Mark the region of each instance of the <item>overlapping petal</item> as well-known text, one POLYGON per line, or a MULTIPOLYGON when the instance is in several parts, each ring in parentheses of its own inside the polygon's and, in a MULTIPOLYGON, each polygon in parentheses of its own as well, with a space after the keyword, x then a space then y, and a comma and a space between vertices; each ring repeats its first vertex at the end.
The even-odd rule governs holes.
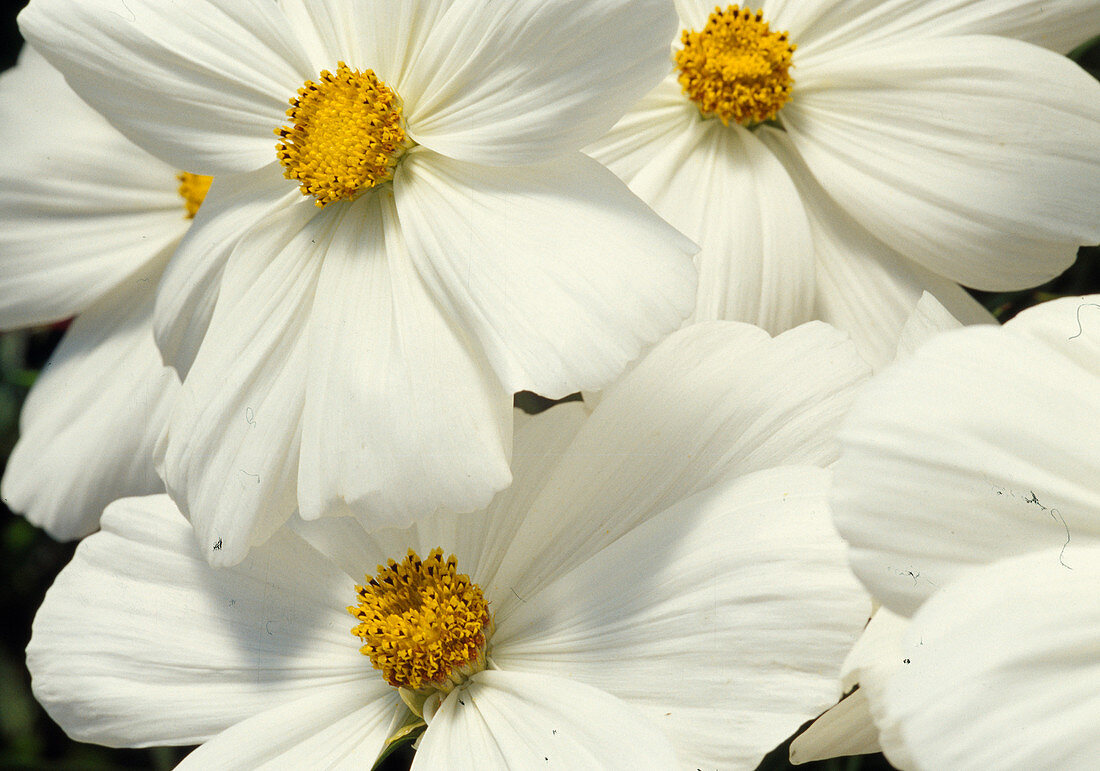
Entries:
POLYGON ((1100 84, 1064 57, 1018 41, 982 36, 897 40, 881 47, 825 54, 809 62, 801 58, 797 97, 779 115, 793 143, 821 185, 858 222, 909 259, 942 276, 976 288, 999 290, 1033 286, 1058 274, 1072 262, 1079 244, 1100 240, 1093 202, 1100 198, 1100 163, 1094 150, 1100 143, 1100 84))
POLYGON ((843 543, 833 529, 825 501, 829 472, 814 467, 783 467, 721 483, 672 506, 541 589, 498 612, 493 661, 505 669, 565 675, 643 706, 649 717, 674 739, 682 766, 730 768, 753 768, 770 749, 838 698, 837 664, 862 628, 870 609, 869 599, 846 567, 843 543))
POLYGON ((1095 545, 1079 550, 1071 570, 1063 563, 1058 547, 996 562, 968 573, 929 600, 913 618, 902 646, 907 662, 897 670, 887 689, 882 741, 888 756, 900 751, 917 769, 1051 768, 1089 768, 1100 752, 1097 716, 1100 706, 1100 607, 1096 590, 1100 582, 1100 548, 1095 545))
POLYGON ((688 240, 659 219, 608 171, 578 152, 534 169, 492 168, 453 161, 427 150, 408 154, 393 180, 398 217, 411 255, 425 283, 441 307, 454 316, 481 347, 507 391, 531 390, 555 399, 582 389, 603 387, 643 349, 676 327, 692 307, 696 275, 688 256, 696 250, 688 240))
POLYGON ((174 372, 162 365, 151 331, 153 290, 162 257, 106 295, 72 324, 58 349, 44 367, 26 401, 20 419, 20 438, 8 460, 3 479, 3 501, 59 540, 83 537, 96 529, 104 506, 119 497, 157 493, 165 489, 152 464, 153 449, 168 415, 179 384, 174 372))
POLYGON ((84 311, 178 240, 187 227, 183 202, 176 193, 176 170, 136 148, 74 94, 57 71, 29 46, 24 49, 18 65, 0 76, 0 131, 6 151, 0 171, 0 251, 5 256, 0 266, 0 327, 7 328, 56 321, 84 311))
POLYGON ((526 768, 559 765, 570 768, 674 768, 677 761, 665 736, 637 708, 598 689, 564 678, 521 672, 485 671, 475 675, 466 691, 452 693, 433 716, 429 731, 425 733, 413 764, 414 770, 443 768, 474 771, 485 768, 526 768))
POLYGON ((266 549, 238 568, 212 573, 186 521, 166 496, 116 501, 103 515, 103 531, 79 545, 74 561, 57 579, 36 618, 27 655, 35 696, 74 738, 117 746, 197 743, 270 706, 273 700, 294 700, 319 689, 338 694, 355 682, 364 701, 381 696, 387 687, 371 674, 354 645, 348 645, 348 616, 342 607, 331 607, 333 593, 354 596, 351 580, 296 537, 285 531, 269 541, 266 549))
POLYGON ((52 0, 28 6, 19 17, 21 31, 66 77, 73 89, 135 143, 179 169, 210 175, 256 169, 272 160, 274 144, 271 132, 283 122, 287 102, 306 79, 316 75, 283 14, 271 0, 193 0, 179 4, 145 0, 52 0))
POLYGON ((608 130, 629 106, 651 89, 666 72, 668 43, 675 33, 675 14, 666 0, 559 0, 549 3, 526 0, 498 0, 489 6, 479 0, 455 0, 428 34, 407 78, 415 83, 413 93, 406 95, 410 136, 427 147, 451 158, 482 164, 526 164, 542 162, 578 150, 608 130))
POLYGON ((299 473, 301 513, 307 520, 326 515, 359 515, 369 526, 404 525, 443 506, 463 512, 485 507, 494 493, 509 485, 508 453, 511 439, 511 399, 461 331, 455 329, 424 289, 404 244, 390 192, 363 197, 343 213, 325 253, 309 325, 308 385, 302 424, 302 458, 299 473))
POLYGON ((1095 415, 1100 413, 1100 394, 1093 356, 1090 369, 1027 333, 1028 329, 1052 330, 1057 320, 1061 331, 1060 348, 1090 351, 1098 345, 1095 324, 1080 332, 1074 309, 1090 308, 1089 298, 1036 307, 1001 329, 978 327, 950 332, 923 345, 916 353, 869 383, 854 405, 841 436, 845 449, 836 469, 834 507, 838 527, 850 543, 853 567, 876 596, 895 611, 910 615, 923 600, 966 567, 1044 547, 1059 548, 1064 564, 1074 567, 1078 548, 1100 539, 1100 494, 1094 481, 1100 476, 1095 440, 1095 415), (1043 421, 1034 419, 1036 405, 1042 404, 1043 421))

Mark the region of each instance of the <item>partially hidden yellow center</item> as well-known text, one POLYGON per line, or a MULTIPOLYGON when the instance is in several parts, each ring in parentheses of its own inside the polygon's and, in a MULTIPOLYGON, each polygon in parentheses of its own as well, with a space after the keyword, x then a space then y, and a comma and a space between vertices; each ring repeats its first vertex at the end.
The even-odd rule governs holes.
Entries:
POLYGON ((717 6, 702 31, 684 30, 681 36, 682 49, 676 52, 675 59, 680 71, 678 80, 684 91, 706 117, 718 117, 726 126, 731 121, 744 125, 771 120, 790 99, 793 83, 789 71, 795 46, 789 42, 787 32, 771 32, 760 11, 755 12, 732 5, 723 10, 717 6))
POLYGON ((178 193, 183 198, 187 219, 193 219, 197 213, 208 191, 213 179, 211 176, 193 174, 188 172, 181 172, 176 175, 179 182, 178 193))
POLYGON ((458 571, 454 554, 444 559, 442 549, 435 548, 424 561, 412 549, 400 563, 390 560, 386 566, 379 565, 377 575, 363 586, 356 586, 358 604, 347 609, 359 622, 351 632, 364 642, 359 651, 368 657, 390 685, 420 693, 449 692, 471 675, 485 668, 485 649, 493 630, 492 618, 480 587, 458 571))
POLYGON ((370 70, 360 72, 339 61, 336 73, 322 70, 317 81, 307 81, 290 101, 289 124, 274 131, 283 141, 277 145, 277 157, 285 169, 284 177, 300 181, 301 194, 314 197, 318 207, 340 200, 352 200, 364 191, 392 179, 395 165, 410 143, 403 127, 401 101, 397 94, 370 70))

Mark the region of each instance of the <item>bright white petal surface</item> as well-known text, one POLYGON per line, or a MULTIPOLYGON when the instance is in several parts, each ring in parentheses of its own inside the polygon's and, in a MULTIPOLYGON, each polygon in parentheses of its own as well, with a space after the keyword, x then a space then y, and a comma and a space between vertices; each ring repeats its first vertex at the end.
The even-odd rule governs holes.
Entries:
POLYGON ((881 752, 877 730, 871 718, 866 692, 860 689, 855 691, 815 720, 813 724, 790 744, 790 763, 797 765, 837 757, 881 752))
POLYGON ((767 127, 756 132, 780 160, 796 184, 809 218, 816 265, 815 317, 828 322, 851 335, 862 356, 876 368, 893 360, 900 333, 924 292, 929 291, 948 307, 950 313, 966 324, 993 322, 992 316, 956 283, 935 274, 909 260, 870 233, 838 205, 819 185, 785 133, 767 127))
POLYGON ((639 706, 675 741, 681 767, 753 768, 777 744, 840 697, 839 667, 870 613, 870 600, 847 568, 844 545, 832 527, 826 502, 828 471, 811 467, 784 467, 725 482, 677 503, 537 592, 521 593, 523 602, 498 611, 492 658, 501 669, 558 674, 594 686, 639 706))
POLYGON ((912 355, 871 381, 857 399, 842 432, 843 455, 837 464, 833 503, 838 528, 850 543, 853 567, 875 596, 892 609, 907 615, 964 567, 1041 547, 1060 548, 1064 564, 1075 567, 1077 549, 1100 539, 1100 459, 1096 452, 1096 415, 1100 413, 1096 350, 1100 336, 1096 323, 1080 335, 1074 309, 1094 307, 1086 299, 1038 306, 1002 328, 976 327, 949 332, 924 344, 912 355), (1078 345, 1094 371, 1084 370, 1079 362, 1026 333, 1029 328, 1051 329, 1060 322, 1063 350, 1078 345))
POLYGON ((227 264, 209 330, 176 400, 168 428, 157 449, 157 464, 168 490, 194 524, 197 536, 213 563, 223 565, 234 564, 284 522, 297 507, 297 484, 301 419, 309 367, 308 325, 318 276, 338 218, 327 212, 318 215, 312 203, 305 198, 240 241, 227 264))
POLYGON ((284 123, 287 103, 306 79, 316 75, 276 4, 268 0, 191 0, 180 4, 146 0, 47 0, 26 8, 19 16, 20 30, 65 76, 76 92, 137 144, 180 169, 211 175, 255 169, 273 160, 275 149, 274 130, 284 123))
POLYGON ((281 167, 277 162, 249 174, 227 175, 214 181, 189 231, 180 244, 165 270, 158 288, 154 320, 157 343, 166 361, 186 377, 208 328, 218 295, 225 266, 241 238, 254 229, 280 227, 288 207, 303 200, 298 190, 285 185, 281 167))
POLYGON ((700 118, 698 110, 679 93, 680 87, 671 75, 601 140, 585 150, 619 176, 661 216, 699 244, 702 250, 694 257, 700 273, 694 320, 726 319, 754 323, 776 334, 813 318, 814 271, 812 239, 803 206, 789 176, 770 151, 749 131, 700 118))
POLYGON ((189 754, 177 769, 223 769, 227 771, 259 767, 335 769, 362 769, 370 766, 383 747, 395 715, 404 708, 393 689, 380 693, 378 688, 365 687, 362 681, 356 680, 292 701, 285 702, 230 727, 189 754))
MULTIPOLYGON (((822 323, 807 324, 772 339, 761 329, 734 322, 710 322, 693 325, 671 335, 607 392, 558 465, 548 473, 543 489, 532 505, 528 521, 497 580, 522 598, 674 503, 727 477, 787 464, 825 465, 835 459, 838 449, 834 434, 857 389, 870 372, 847 339, 822 323)), ((498 610, 518 601, 510 590, 498 610)))
POLYGON ((899 334, 897 346, 897 358, 910 355, 926 342, 943 332, 959 328, 963 325, 930 293, 924 292, 899 334))
POLYGON ((362 705, 391 691, 356 650, 343 600, 354 595, 354 582, 300 539, 284 530, 236 569, 211 570, 186 521, 166 496, 117 501, 104 512, 102 531, 84 540, 49 592, 35 620, 27 656, 35 696, 72 738, 117 746, 135 746, 196 743, 277 704, 324 692, 341 701, 349 684, 355 683, 362 705))
POLYGON ((20 417, 20 437, 5 468, 2 490, 5 503, 60 540, 79 538, 95 530, 105 506, 116 498, 162 492, 164 487, 152 464, 153 449, 166 421, 179 384, 174 372, 163 366, 153 340, 151 325, 153 294, 157 270, 147 270, 118 287, 76 319, 32 388, 20 417))
POLYGON ((326 249, 309 328, 309 377, 303 421, 299 485, 302 517, 310 519, 325 515, 360 515, 369 526, 403 525, 442 506, 461 513, 486 506, 494 493, 511 483, 507 454, 511 440, 512 399, 477 353, 426 293, 406 250, 390 191, 364 196, 345 210, 326 249))
POLYGON ((668 69, 668 44, 675 34, 675 14, 668 0, 560 0, 550 3, 527 0, 498 0, 489 6, 480 0, 453 0, 446 13, 430 31, 409 76, 420 88, 407 110, 410 136, 427 147, 452 158, 490 165, 540 162, 575 151, 602 135, 629 107, 655 85, 668 69))
POLYGON ((176 242, 188 228, 183 202, 177 193, 176 171, 133 145, 75 95, 58 72, 27 45, 17 66, 0 76, 0 135, 5 147, 5 161, 0 167, 0 265, 0 329, 59 320, 79 313, 176 242))
POLYGON ((1100 27, 1100 6, 1093 0, 1055 0, 1051 2, 1031 3, 1014 0, 827 0, 803 3, 798 0, 765 0, 762 5, 769 16, 779 22, 772 26, 790 31, 802 54, 823 53, 849 46, 855 48, 891 40, 936 37, 946 35, 985 34, 1016 38, 1064 53, 1094 36, 1100 27))
POLYGON ((413 769, 479 770, 489 768, 553 768, 594 770, 616 768, 675 768, 677 760, 663 732, 649 721, 640 710, 600 690, 568 679, 536 674, 488 670, 475 675, 466 688, 453 692, 441 705, 426 730, 413 763, 413 769))
POLYGON ((1100 752, 1100 610, 1096 589, 1100 582, 1100 548, 1081 549, 1072 570, 1061 563, 1057 547, 997 562, 968 574, 929 600, 912 620, 902 648, 909 662, 901 667, 890 682, 886 696, 887 715, 881 740, 889 758, 896 747, 912 758, 914 769, 1062 768, 1084 769, 1093 767, 1100 752))
POLYGON ((894 41, 887 46, 802 62, 795 98, 779 115, 794 144, 822 186, 855 219, 885 243, 936 274, 980 289, 1003 290, 1037 285, 1061 272, 1074 260, 1078 245, 1100 241, 1094 203, 1100 196, 1100 84, 1069 60, 1040 48, 1012 40, 989 37, 963 36, 924 40, 894 41))
POLYGON ((603 387, 643 349, 677 327, 693 306, 696 276, 690 258, 696 248, 630 193, 624 184, 595 161, 577 153, 537 167, 493 168, 452 161, 428 150, 407 154, 394 180, 398 217, 414 262, 437 302, 458 320, 482 348, 507 391, 530 390, 555 399, 582 389, 603 387))

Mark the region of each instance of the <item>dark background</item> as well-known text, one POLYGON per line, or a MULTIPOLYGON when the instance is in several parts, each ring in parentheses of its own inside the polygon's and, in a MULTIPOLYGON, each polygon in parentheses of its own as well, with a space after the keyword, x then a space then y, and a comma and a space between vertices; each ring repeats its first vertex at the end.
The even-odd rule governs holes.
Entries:
MULTIPOLYGON (((0 504, 0 768, 39 769, 169 769, 185 755, 188 749, 117 750, 70 741, 33 700, 23 658, 34 613, 57 573, 71 558, 76 544, 57 543, 0 504)), ((0 465, 4 464, 16 440, 18 413, 29 386, 64 332, 59 328, 37 328, 0 335, 0 465)), ((1057 296, 1100 292, 1100 248, 1083 248, 1077 262, 1065 275, 1038 289, 1014 293, 974 294, 1003 321, 1035 303, 1057 296)), ((0 3, 0 70, 11 67, 22 44, 14 21, 15 15, 25 3, 4 1, 0 3)), ((855 758, 845 758, 799 767, 819 771, 874 771, 891 768, 880 755, 855 758)), ((1073 56, 1096 76, 1100 71, 1100 45, 1095 41, 1073 56)), ((760 769, 788 769, 785 745, 764 760, 760 769)), ((517 404, 532 413, 552 404, 533 395, 517 395, 517 404)), ((387 770, 407 768, 412 755, 407 749, 396 752, 384 765, 387 770)), ((74 644, 79 644, 79 630, 74 630, 74 644)))

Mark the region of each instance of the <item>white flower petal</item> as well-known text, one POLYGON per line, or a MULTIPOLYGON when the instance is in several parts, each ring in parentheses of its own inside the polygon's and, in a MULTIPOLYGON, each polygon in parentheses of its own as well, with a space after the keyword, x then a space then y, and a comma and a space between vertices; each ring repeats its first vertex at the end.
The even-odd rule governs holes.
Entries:
POLYGON ((428 150, 407 154, 394 181, 398 216, 413 259, 426 285, 443 308, 455 316, 483 349, 507 391, 531 390, 556 399, 581 389, 603 387, 637 356, 644 344, 654 342, 679 325, 692 306, 696 274, 688 257, 695 247, 655 215, 606 169, 579 153, 537 167, 493 168, 452 161, 428 150))
POLYGON ((228 771, 245 768, 259 768, 261 764, 284 768, 362 769, 369 766, 383 748, 395 715, 404 708, 393 689, 387 688, 388 693, 374 693, 361 682, 351 682, 322 690, 299 699, 281 704, 234 725, 190 753, 177 769, 224 769, 228 771))
POLYGON ((888 722, 881 739, 890 758, 896 745, 912 757, 914 769, 1091 768, 1100 754, 1100 608, 1096 590, 1100 582, 1100 548, 1081 549, 1072 571, 1061 564, 1057 548, 998 562, 970 573, 929 600, 913 619, 903 647, 908 662, 892 678, 886 695, 888 722))
POLYGON ((45 598, 35 620, 27 655, 35 696, 74 739, 119 746, 197 743, 277 702, 292 701, 312 692, 356 683, 364 702, 389 690, 358 651, 342 600, 354 597, 354 582, 299 539, 284 530, 240 567, 215 572, 207 564, 189 526, 166 496, 117 501, 104 512, 102 531, 84 540, 45 598))
MULTIPOLYGON (((609 389, 558 465, 550 471, 542 492, 533 503, 519 541, 513 547, 497 581, 522 597, 672 504, 727 477, 786 464, 827 464, 838 452, 834 434, 858 387, 870 372, 847 339, 824 324, 810 323, 772 339, 759 328, 734 322, 710 322, 688 326, 655 348, 635 369, 609 389)), ((514 602, 511 590, 501 602, 514 602)))
POLYGON ((511 441, 511 400, 482 358, 428 296, 407 253, 390 190, 364 196, 345 210, 325 253, 309 328, 309 378, 302 424, 302 459, 299 471, 301 514, 306 520, 328 515, 358 515, 370 527, 402 526, 443 506, 459 513, 485 507, 495 492, 511 483, 507 457, 511 441))
POLYGON ((924 343, 942 332, 959 328, 963 325, 930 293, 924 292, 898 336, 897 351, 897 358, 911 355, 924 343))
POLYGON ((0 266, 0 328, 56 321, 81 312, 176 242, 188 228, 183 201, 177 194, 176 170, 135 147, 75 95, 58 72, 29 46, 25 46, 18 65, 0 76, 0 132, 6 149, 4 165, 0 166, 0 251, 5 256, 0 266))
POLYGON ((1094 0, 1056 0, 1040 3, 1022 2, 1018 0, 818 0, 814 2, 789 1, 785 2, 764 2, 765 9, 778 7, 774 27, 788 29, 801 54, 823 53, 846 46, 859 47, 895 39, 912 39, 951 35, 984 34, 1016 38, 1064 53, 1093 37, 1100 26, 1100 10, 1094 0))
POLYGON ((241 239, 226 266, 217 304, 206 336, 176 400, 166 434, 157 448, 157 465, 171 495, 190 518, 210 560, 221 565, 238 563, 250 547, 261 542, 286 520, 296 508, 301 415, 308 376, 308 322, 319 272, 338 217, 328 212, 319 213, 305 198, 241 239))
POLYGON ((549 3, 526 0, 497 0, 490 6, 479 0, 453 0, 446 13, 431 30, 408 77, 416 83, 415 102, 407 96, 409 133, 418 143, 453 158, 490 165, 538 163, 579 149, 605 132, 630 106, 652 88, 668 69, 668 46, 676 31, 672 6, 666 0, 559 0, 549 3))
POLYGON ((1074 567, 1080 546, 1100 540, 1100 457, 1096 456, 1095 415, 1100 413, 1098 378, 1043 344, 1006 328, 972 327, 942 334, 867 384, 856 401, 842 431, 843 454, 836 464, 833 503, 837 526, 850 544, 853 567, 875 596, 893 610, 909 615, 925 598, 967 566, 1041 547, 1060 548, 1064 562, 1074 567))
POLYGON ((816 316, 851 335, 862 356, 876 368, 893 360, 900 333, 923 293, 930 290, 960 320, 968 324, 993 322, 993 317, 955 282, 943 278, 908 260, 871 234, 831 199, 813 177, 786 134, 775 129, 765 128, 756 132, 781 161, 797 186, 809 218, 816 263, 816 316))
POLYGON ((179 386, 175 373, 162 365, 151 331, 152 300, 157 268, 152 266, 117 288, 76 319, 32 388, 20 418, 20 436, 5 469, 2 487, 4 502, 61 541, 85 536, 96 529, 104 507, 116 498, 162 492, 164 487, 153 466, 152 455, 179 386))
POLYGON ((857 690, 822 715, 791 743, 789 754, 791 765, 797 765, 837 757, 881 752, 877 731, 871 718, 865 690, 857 690))
POLYGON ((542 590, 522 594, 523 602, 498 611, 491 658, 500 668, 558 674, 591 685, 638 705, 673 738, 682 762, 692 767, 751 768, 802 724, 835 702, 840 693, 839 667, 870 613, 870 600, 848 569, 843 543, 833 528, 826 503, 828 471, 811 467, 784 467, 727 481, 680 502, 625 535, 542 590))
POLYGON ((412 769, 439 769, 534 768, 597 769, 620 768, 675 768, 677 761, 665 735, 636 708, 597 689, 566 679, 526 673, 487 670, 472 677, 468 687, 451 693, 437 711, 423 736, 412 769))
POLYGON ((933 272, 970 286, 997 291, 1036 285, 1060 273, 1075 259, 1077 245, 1100 241, 1094 203, 1100 196, 1100 84, 1070 61, 1037 47, 1004 38, 966 36, 935 39, 898 40, 880 48, 827 57, 802 68, 794 98, 779 117, 814 175, 834 199, 878 238, 933 272))
POLYGON ((146 0, 49 0, 27 7, 19 16, 20 30, 66 77, 73 89, 135 143, 180 169, 209 175, 255 169, 275 158, 273 131, 284 123, 287 102, 308 77, 316 76, 276 4, 268 0, 193 0, 180 4, 146 0))
POLYGON ((1025 336, 1038 341, 1096 377, 1100 379, 1100 294, 1079 297, 1067 297, 1043 303, 1025 310, 1006 323, 1006 327, 1015 335, 1025 336))
POLYGON ((702 120, 697 111, 683 96, 669 94, 680 87, 671 76, 638 108, 633 109, 607 136, 586 150, 623 179, 654 210, 702 247, 695 260, 700 272, 694 320, 725 319, 752 322, 776 334, 813 318, 814 271, 812 239, 801 201, 785 170, 753 134, 738 126, 728 127, 715 120, 702 120))
POLYGON ((281 166, 276 162, 251 173, 220 177, 213 182, 194 221, 166 268, 158 288, 154 320, 154 332, 165 361, 186 377, 206 333, 219 291, 225 266, 241 238, 251 231, 269 227, 280 227, 286 208, 303 200, 298 190, 285 186, 281 166))

